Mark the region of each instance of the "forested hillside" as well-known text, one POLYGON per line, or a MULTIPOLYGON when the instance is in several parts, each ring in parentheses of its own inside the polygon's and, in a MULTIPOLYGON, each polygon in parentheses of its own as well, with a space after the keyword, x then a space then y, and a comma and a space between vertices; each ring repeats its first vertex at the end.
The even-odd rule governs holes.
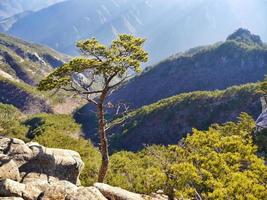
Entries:
POLYGON ((118 90, 112 94, 109 100, 116 105, 121 102, 127 104, 131 109, 136 108, 153 103, 161 99, 181 93, 202 90, 209 90, 224 89, 231 86, 260 81, 263 79, 267 71, 267 46, 263 44, 259 37, 251 34, 248 30, 240 29, 228 37, 226 41, 221 43, 217 43, 213 45, 192 49, 184 53, 180 53, 148 69, 139 76, 135 77, 118 90))
POLYGON ((235 86, 222 91, 198 92, 185 93, 165 99, 153 104, 146 106, 140 108, 111 121, 111 130, 109 130, 109 135, 111 143, 110 148, 113 150, 127 150, 136 151, 142 149, 147 145, 156 144, 175 144, 187 134, 192 132, 192 128, 196 128, 200 130, 205 130, 212 124, 216 123, 221 124, 230 121, 235 121, 242 111, 248 113, 256 119, 261 112, 260 96, 257 92, 258 88, 258 84, 247 84, 249 85, 235 86))

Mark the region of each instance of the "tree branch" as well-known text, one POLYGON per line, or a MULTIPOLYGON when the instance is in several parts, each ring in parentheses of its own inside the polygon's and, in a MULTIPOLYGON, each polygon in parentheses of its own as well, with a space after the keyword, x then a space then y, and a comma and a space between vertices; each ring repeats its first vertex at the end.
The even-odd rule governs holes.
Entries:
POLYGON ((108 87, 109 90, 114 88, 118 86, 122 83, 127 79, 131 77, 132 76, 126 76, 117 83, 113 85, 109 86, 108 87))
POLYGON ((93 99, 89 97, 91 95, 87 95, 87 98, 86 99, 90 102, 96 104, 94 105, 98 105, 98 103, 93 99))

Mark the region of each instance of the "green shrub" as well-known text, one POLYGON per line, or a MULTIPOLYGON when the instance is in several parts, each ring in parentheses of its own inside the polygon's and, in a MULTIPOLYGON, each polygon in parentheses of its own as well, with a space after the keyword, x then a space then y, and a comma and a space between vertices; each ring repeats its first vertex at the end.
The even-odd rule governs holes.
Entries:
POLYGON ((1 135, 5 135, 11 137, 15 137, 23 140, 27 140, 25 133, 27 132, 27 128, 23 125, 20 123, 20 119, 24 118, 23 117, 23 114, 16 108, 14 106, 0 103, 0 133, 1 135))
POLYGON ((264 199, 267 195, 267 167, 262 159, 257 156, 257 147, 253 144, 252 133, 255 126, 254 120, 246 114, 241 114, 239 122, 235 123, 231 122, 221 126, 217 125, 213 125, 208 131, 203 131, 193 130, 193 134, 188 136, 178 145, 172 145, 167 147, 161 146, 152 146, 136 154, 124 152, 114 154, 111 158, 110 172, 107 181, 112 184, 120 186, 133 191, 148 193, 155 192, 159 189, 163 189, 165 194, 171 199, 175 197, 178 199, 194 199, 198 196, 202 199, 260 199, 264 199))

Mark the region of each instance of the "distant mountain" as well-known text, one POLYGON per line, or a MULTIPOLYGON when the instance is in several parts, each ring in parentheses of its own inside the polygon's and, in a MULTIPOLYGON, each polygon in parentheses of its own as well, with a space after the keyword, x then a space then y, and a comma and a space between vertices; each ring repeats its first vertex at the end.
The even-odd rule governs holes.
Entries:
POLYGON ((13 25, 15 23, 21 18, 22 18, 30 14, 31 13, 33 12, 31 11, 24 11, 24 12, 17 14, 14 15, 10 17, 6 18, 0 20, 0 31, 3 32, 8 31, 13 25))
POLYGON ((200 90, 209 90, 224 89, 231 86, 260 81, 263 80, 265 74, 267 74, 267 46, 261 41, 260 37, 252 34, 248 30, 242 29, 238 29, 235 33, 231 34, 226 41, 207 46, 192 49, 184 53, 180 53, 148 69, 139 76, 135 77, 111 95, 109 100, 115 104, 122 102, 128 104, 133 109, 156 102, 164 98, 186 92, 190 92, 200 90))
POLYGON ((265 20, 267 17, 267 2, 260 0, 238 0, 234 1, 230 0, 173 0, 169 1, 163 0, 78 0, 69 0, 64 2, 56 4, 25 16, 21 18, 9 28, 9 33, 27 40, 47 45, 59 51, 69 54, 77 54, 75 47, 75 42, 80 39, 91 37, 95 37, 105 43, 109 42, 119 33, 128 33, 147 38, 146 47, 150 54, 150 63, 154 63, 163 59, 179 51, 200 45, 213 43, 221 40, 231 31, 241 26, 246 27, 260 34, 267 40, 267 25, 265 20))
POLYGON ((62 1, 64 0, 1 0, 0 3, 0 19, 8 18, 18 14, 22 13, 26 11, 36 11, 49 6, 58 2, 62 1))
POLYGON ((15 106, 25 113, 29 113, 52 112, 52 109, 47 100, 44 94, 39 93, 34 87, 41 79, 53 70, 53 68, 60 66, 70 58, 53 50, 43 46, 31 44, 16 38, 11 37, 0 33, 0 103, 11 104, 15 106))
POLYGON ((246 112, 256 119, 261 112, 260 96, 257 94, 258 84, 249 84, 238 87, 239 86, 232 87, 222 91, 209 91, 186 93, 165 99, 153 104, 143 107, 118 118, 111 122, 113 125, 109 131, 110 149, 114 151, 123 150, 137 151, 143 148, 147 145, 156 144, 161 144, 165 145, 172 144, 177 144, 180 139, 192 132, 192 128, 196 128, 199 130, 205 130, 212 124, 217 123, 221 124, 230 121, 236 121, 241 112, 246 112))

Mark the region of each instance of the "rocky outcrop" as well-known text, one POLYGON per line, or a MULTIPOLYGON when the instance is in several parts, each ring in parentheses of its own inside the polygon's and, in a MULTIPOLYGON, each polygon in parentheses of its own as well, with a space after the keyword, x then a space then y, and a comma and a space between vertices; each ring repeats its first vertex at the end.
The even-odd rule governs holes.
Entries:
POLYGON ((0 152, 2 155, 2 162, 6 162, 6 164, 1 166, 0 171, 2 167, 10 168, 10 172, 14 171, 13 175, 8 175, 7 179, 8 178, 15 180, 19 180, 22 182, 28 181, 34 179, 38 179, 45 180, 48 182, 63 180, 66 180, 74 184, 79 183, 79 176, 84 164, 83 163, 79 154, 76 152, 69 150, 47 148, 33 142, 25 144, 22 140, 11 138, 4 138, 0 138, 0 152), (19 178, 17 175, 16 171, 19 171, 19 178), (16 178, 11 177, 16 175, 16 178))
POLYGON ((113 187, 102 183, 97 183, 90 187, 81 187, 79 181, 79 176, 84 164, 81 159, 80 155, 76 152, 69 150, 47 148, 37 143, 32 142, 26 143, 19 139, 2 137, 0 135, 0 199, 3 200, 166 200, 166 197, 160 195, 150 196, 143 195, 130 192, 117 187, 113 187))
POLYGON ((249 30, 241 28, 240 28, 237 30, 232 34, 227 37, 227 40, 234 40, 236 41, 245 43, 249 45, 257 45, 261 46, 263 45, 263 41, 262 43, 260 36, 252 34, 249 30))
POLYGON ((256 132, 260 132, 265 129, 267 128, 267 97, 265 96, 263 97, 261 97, 262 111, 262 112, 259 116, 256 121, 256 132))

